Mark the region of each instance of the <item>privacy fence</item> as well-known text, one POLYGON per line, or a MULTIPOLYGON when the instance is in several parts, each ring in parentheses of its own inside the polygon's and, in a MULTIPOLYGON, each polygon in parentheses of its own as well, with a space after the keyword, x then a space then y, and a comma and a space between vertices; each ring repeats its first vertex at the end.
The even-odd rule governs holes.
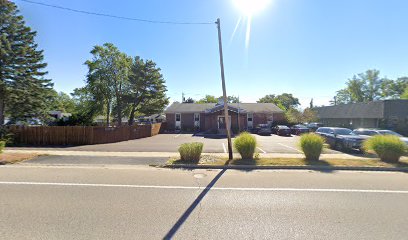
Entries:
POLYGON ((20 145, 50 146, 54 145, 58 146, 65 145, 79 145, 100 144, 117 142, 130 140, 149 137, 159 134, 164 124, 158 123, 157 124, 113 127, 87 126, 10 126, 9 129, 14 135, 14 143, 20 145))

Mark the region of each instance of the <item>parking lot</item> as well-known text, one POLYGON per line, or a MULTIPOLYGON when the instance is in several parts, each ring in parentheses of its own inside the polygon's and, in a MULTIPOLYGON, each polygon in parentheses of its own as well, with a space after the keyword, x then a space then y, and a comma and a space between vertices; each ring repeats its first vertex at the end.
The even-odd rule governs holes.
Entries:
MULTIPOLYGON (((200 142, 204 143, 204 147, 203 152, 208 153, 227 153, 227 138, 214 138, 198 136, 194 136, 191 134, 159 134, 159 135, 148 138, 127 141, 109 144, 91 145, 64 148, 64 150, 89 151, 121 152, 177 152, 179 146, 183 143, 196 142, 200 142)), ((301 153, 298 146, 299 136, 284 137, 275 135, 265 136, 253 135, 257 137, 258 145, 257 150, 261 153, 301 153)), ((325 153, 337 153, 336 151, 330 150, 325 150, 325 153)))

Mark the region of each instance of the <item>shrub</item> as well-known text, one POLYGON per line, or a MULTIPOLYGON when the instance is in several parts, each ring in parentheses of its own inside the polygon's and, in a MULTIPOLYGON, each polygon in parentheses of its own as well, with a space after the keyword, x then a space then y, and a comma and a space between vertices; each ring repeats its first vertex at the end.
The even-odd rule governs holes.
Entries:
POLYGON ((379 156, 382 161, 389 162, 398 162, 400 157, 404 155, 406 150, 406 146, 404 142, 400 140, 397 136, 387 135, 378 135, 368 139, 364 142, 363 147, 365 151, 373 151, 379 156))
POLYGON ((0 155, 3 151, 3 150, 5 147, 6 142, 4 141, 0 141, 0 155))
POLYGON ((249 133, 247 132, 242 132, 234 141, 234 148, 238 151, 241 156, 242 159, 253 159, 254 157, 255 149, 257 144, 256 139, 256 138, 249 133))
POLYGON ((324 141, 324 139, 320 136, 314 133, 306 133, 301 136, 300 141, 300 145, 301 149, 305 155, 306 159, 306 160, 310 161, 319 160, 319 158, 323 149, 324 141))
POLYGON ((201 154, 203 149, 203 143, 195 142, 191 143, 185 143, 180 146, 178 150, 179 151, 181 160, 193 163, 198 163, 200 159, 201 154))
POLYGON ((13 143, 14 136, 13 133, 10 132, 6 127, 0 126, 0 141, 6 142, 4 143, 8 145, 14 144, 13 143))

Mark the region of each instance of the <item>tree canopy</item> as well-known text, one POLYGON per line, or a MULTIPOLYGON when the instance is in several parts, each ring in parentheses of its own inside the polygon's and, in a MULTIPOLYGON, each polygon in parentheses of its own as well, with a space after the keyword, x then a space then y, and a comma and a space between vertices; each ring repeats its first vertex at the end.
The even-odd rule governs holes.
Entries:
POLYGON ((30 118, 38 118, 43 119, 47 118, 49 108, 47 99, 52 95, 51 90, 53 86, 50 80, 44 78, 47 72, 43 70, 47 65, 44 61, 43 51, 38 50, 38 46, 35 42, 36 32, 27 27, 22 16, 20 15, 16 5, 12 2, 7 0, 0 0, 0 97, 0 125, 4 124, 5 113, 6 111, 13 121, 24 121, 30 118))
MULTIPOLYGON (((198 103, 217 103, 224 98, 223 97, 223 96, 218 97, 218 98, 212 95, 206 95, 205 97, 195 102, 198 103)), ((240 103, 239 98, 237 96, 231 95, 232 96, 227 96, 227 103, 240 103)))
POLYGON ((343 104, 361 102, 366 102, 384 99, 397 99, 402 98, 405 88, 408 87, 408 77, 401 77, 396 80, 388 79, 384 77, 380 77, 380 71, 373 69, 365 71, 366 72, 355 75, 350 79, 346 83, 346 87, 338 91, 335 97, 331 102, 332 105, 339 104, 343 104))
POLYGON ((284 93, 279 95, 271 94, 267 95, 261 98, 256 102, 261 103, 273 103, 283 110, 285 111, 291 108, 295 108, 299 105, 300 105, 299 99, 294 97, 292 94, 286 93, 284 93))
POLYGON ((106 115, 107 123, 109 125, 111 121, 110 117, 113 113, 118 125, 122 125, 122 117, 129 117, 128 124, 132 125, 135 120, 135 116, 139 114, 149 115, 155 113, 160 113, 168 103, 168 99, 165 94, 167 90, 161 71, 152 60, 144 60, 138 56, 132 58, 120 51, 117 47, 110 43, 106 43, 101 46, 95 46, 92 51, 93 58, 85 63, 88 67, 88 73, 85 87, 77 90, 77 99, 83 104, 94 110, 91 114, 97 113, 106 115))

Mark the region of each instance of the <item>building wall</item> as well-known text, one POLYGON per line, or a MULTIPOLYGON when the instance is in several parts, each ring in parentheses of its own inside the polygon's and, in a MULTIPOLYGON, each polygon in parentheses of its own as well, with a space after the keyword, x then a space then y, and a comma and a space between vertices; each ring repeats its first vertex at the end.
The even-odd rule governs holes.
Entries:
POLYGON ((174 131, 175 129, 175 114, 166 114, 166 129, 169 131, 174 131))
POLYGON ((363 128, 377 128, 380 120, 378 119, 364 118, 357 118, 349 119, 343 118, 345 119, 320 119, 320 122, 324 124, 324 126, 333 127, 343 127, 352 129, 363 128))
MULTIPOLYGON (((210 114, 200 113, 200 131, 203 131, 216 133, 218 130, 218 116, 224 116, 223 111, 219 111, 210 114)), ((231 116, 231 128, 234 133, 238 133, 239 130, 243 131, 247 129, 247 113, 243 113, 239 114, 235 112, 229 111, 229 116, 231 116)), ((264 124, 269 122, 267 121, 282 121, 285 119, 283 113, 254 113, 253 116, 253 125, 255 128, 257 124, 264 124)), ((181 127, 183 131, 192 132, 195 130, 194 125, 194 113, 181 113, 181 127)), ((166 114, 167 130, 170 131, 175 131, 175 113, 172 114, 166 114)))
POLYGON ((380 124, 382 128, 392 129, 405 135, 408 135, 408 100, 391 100, 387 101, 384 101, 384 119, 381 120, 380 124))

